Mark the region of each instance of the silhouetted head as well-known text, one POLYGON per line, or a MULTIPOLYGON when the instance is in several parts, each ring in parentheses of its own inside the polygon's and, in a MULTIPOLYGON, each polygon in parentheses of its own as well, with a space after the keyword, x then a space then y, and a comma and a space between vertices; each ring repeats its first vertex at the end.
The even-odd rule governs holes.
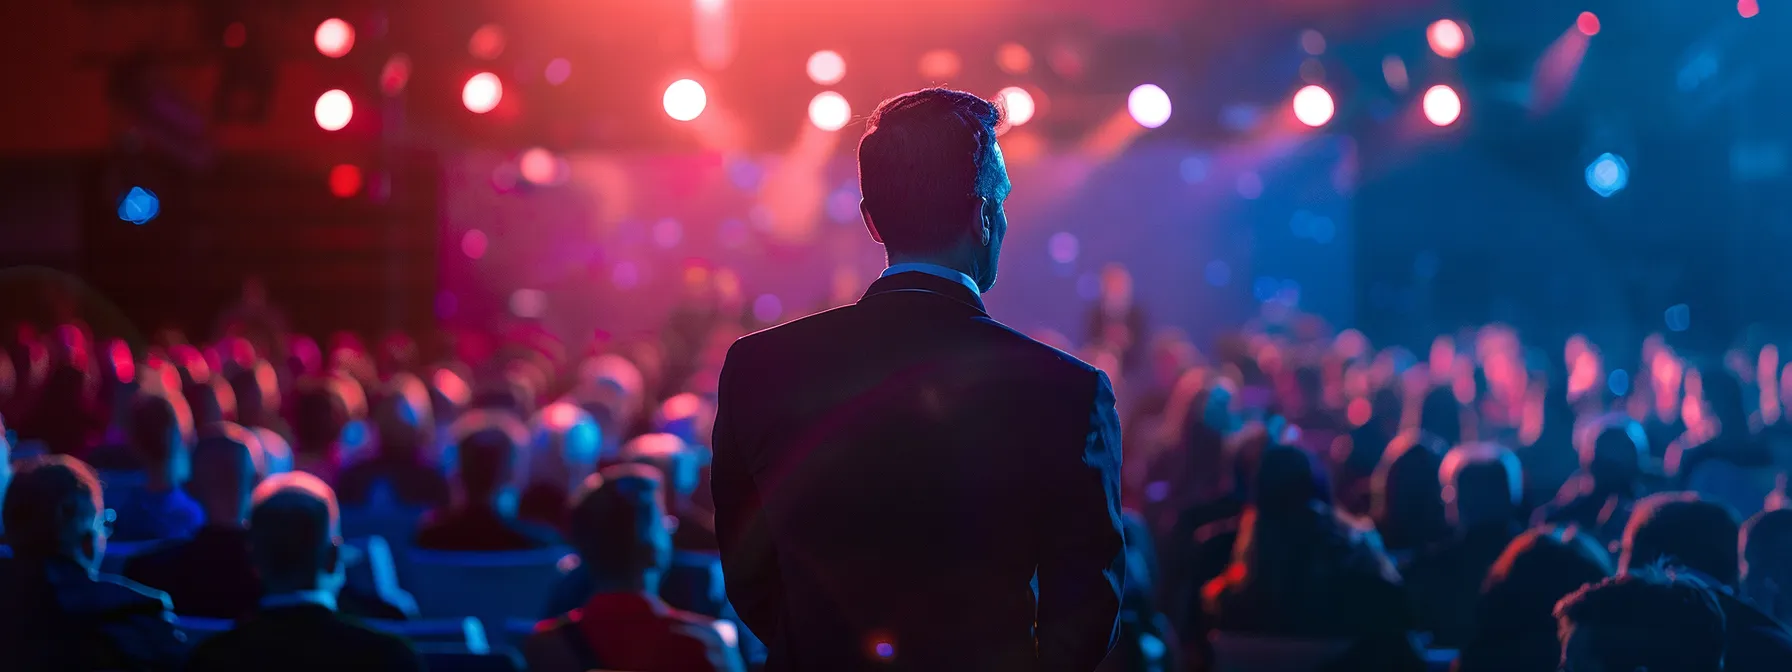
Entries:
POLYGON ((378 439, 379 452, 384 458, 400 461, 415 461, 433 440, 434 428, 433 410, 428 392, 419 379, 409 373, 399 373, 388 383, 373 411, 373 420, 378 439))
POLYGON ((1748 413, 1745 394, 1741 381, 1727 369, 1716 367, 1706 367, 1699 369, 1702 395, 1708 409, 1721 426, 1720 431, 1725 434, 1745 435, 1749 434, 1748 413))
POLYGON ((195 424, 201 426, 224 421, 235 421, 238 413, 237 402, 232 388, 222 377, 214 376, 203 382, 196 382, 182 386, 182 393, 192 413, 195 424))
POLYGON ((278 375, 272 365, 263 360, 258 360, 246 367, 232 372, 227 378, 236 402, 238 421, 250 426, 265 426, 274 419, 281 404, 278 375))
POLYGON ((1746 522, 1742 530, 1741 552, 1743 560, 1741 575, 1743 594, 1754 604, 1783 622, 1792 620, 1792 510, 1780 509, 1760 512, 1746 522))
POLYGON ((1563 653, 1561 669, 1565 672, 1718 672, 1723 669, 1725 650, 1725 616, 1712 592, 1694 581, 1669 578, 1652 573, 1623 575, 1584 587, 1561 601, 1556 610, 1563 653))
POLYGON ((209 426, 194 448, 192 458, 192 477, 188 489, 205 513, 207 524, 232 526, 242 523, 248 515, 252 492, 262 468, 258 468, 259 439, 253 432, 233 423, 219 423, 209 426))
POLYGON ((1608 493, 1633 491, 1642 475, 1643 462, 1648 454, 1648 439, 1640 424, 1624 416, 1615 415, 1600 419, 1598 426, 1582 431, 1575 441, 1582 470, 1592 477, 1596 489, 1608 493))
POLYGON ((463 417, 455 430, 457 459, 456 477, 468 504, 489 506, 502 494, 515 487, 521 463, 521 450, 528 440, 528 433, 521 423, 507 413, 491 411, 478 411, 463 417))
POLYGON ((881 103, 870 115, 858 149, 862 213, 873 238, 885 246, 890 260, 934 260, 967 273, 985 292, 994 285, 1000 248, 1008 226, 1002 206, 1011 188, 995 133, 1002 114, 994 104, 969 93, 941 88, 929 88, 896 96, 881 103))
POLYGON ((91 571, 97 570, 104 553, 108 533, 100 483, 91 468, 79 460, 65 455, 48 455, 22 461, 8 486, 0 509, 8 542, 18 558, 38 561, 65 560, 77 563, 91 571))
POLYGON ((145 392, 137 395, 132 402, 130 421, 130 435, 131 447, 142 463, 152 483, 159 487, 173 487, 184 483, 190 475, 190 441, 194 435, 193 422, 183 399, 145 392))
POLYGON ((1464 410, 1454 393, 1449 387, 1434 387, 1424 396, 1419 411, 1418 428, 1436 437, 1448 445, 1455 445, 1461 443, 1463 439, 1462 415, 1464 410))
POLYGON ((574 503, 569 518, 569 534, 585 568, 599 584, 638 584, 651 591, 658 577, 670 564, 672 550, 659 474, 652 467, 638 464, 626 464, 609 467, 587 478, 573 498, 574 503))
POLYGON ((1417 430, 1406 430, 1395 436, 1384 453, 1371 478, 1371 515, 1391 549, 1415 548, 1444 537, 1449 529, 1438 475, 1447 446, 1438 438, 1417 430))
POLYGON ((269 477, 254 490, 250 526, 251 553, 265 590, 269 594, 305 590, 321 590, 334 594, 341 586, 343 573, 340 552, 339 511, 334 491, 319 478, 303 472, 293 472, 269 477))
POLYGON ((1735 513, 1721 504, 1703 500, 1696 494, 1688 492, 1665 492, 1649 496, 1637 501, 1623 537, 1619 571, 1626 573, 1662 563, 1686 568, 1702 574, 1722 586, 1735 587, 1740 571, 1739 544, 1739 526, 1735 513))
POLYGON ((325 453, 337 444, 349 419, 348 405, 337 387, 331 384, 329 380, 320 378, 302 380, 296 388, 293 415, 294 425, 295 453, 317 455, 325 453))
POLYGON ((546 484, 564 493, 593 473, 601 457, 604 444, 604 432, 590 415, 573 403, 561 401, 546 405, 530 422, 528 481, 532 484, 546 484))
MULTIPOLYGON (((1477 628, 1484 633, 1540 633, 1553 638, 1555 631, 1554 608, 1558 601, 1585 585, 1598 582, 1613 575, 1612 560, 1595 538, 1569 529, 1531 529, 1513 539, 1489 570, 1477 607, 1477 628)), ((1497 635, 1489 639, 1506 639, 1497 635)))
POLYGON ((1498 444, 1484 442, 1459 446, 1447 452, 1440 467, 1439 478, 1446 509, 1452 523, 1460 530, 1486 524, 1506 525, 1516 520, 1522 493, 1522 468, 1516 455, 1510 450, 1498 444))
POLYGON ((698 487, 701 474, 702 461, 698 452, 677 436, 664 433, 644 435, 631 440, 622 446, 619 457, 624 461, 649 465, 659 472, 672 494, 686 498, 698 487))
POLYGON ((1307 452, 1296 447, 1277 445, 1264 450, 1257 470, 1256 485, 1251 502, 1264 518, 1276 518, 1330 507, 1331 494, 1323 472, 1307 452))

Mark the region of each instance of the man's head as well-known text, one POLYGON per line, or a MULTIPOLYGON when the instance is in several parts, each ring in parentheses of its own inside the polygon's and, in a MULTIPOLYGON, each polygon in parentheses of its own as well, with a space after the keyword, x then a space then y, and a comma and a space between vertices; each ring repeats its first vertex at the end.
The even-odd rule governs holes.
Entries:
POLYGON ((340 588, 342 579, 338 506, 334 492, 320 479, 303 471, 271 476, 254 490, 250 527, 251 550, 253 559, 267 592, 272 593, 306 590, 323 590, 333 593, 340 588))
POLYGON ((1741 553, 1743 558, 1741 582, 1744 595, 1760 608, 1782 621, 1792 620, 1792 510, 1780 509, 1758 513, 1747 521, 1742 530, 1741 553))
POLYGON ((1562 669, 1566 672, 1720 672, 1725 652, 1725 618, 1713 593, 1695 581, 1670 579, 1652 573, 1624 575, 1587 586, 1563 599, 1556 608, 1559 638, 1563 649, 1562 669))
POLYGON ((680 498, 687 497, 700 485, 702 461, 698 452, 678 436, 667 433, 645 434, 629 441, 621 448, 620 457, 625 462, 645 464, 655 468, 672 492, 680 498))
POLYGON ((573 497, 573 506, 569 520, 570 537, 586 568, 600 584, 632 585, 651 590, 659 574, 670 564, 671 548, 670 532, 667 526, 660 476, 652 467, 638 464, 626 464, 609 467, 589 477, 573 497))
POLYGON ((478 411, 463 418, 461 431, 456 431, 457 477, 469 506, 484 506, 494 504, 499 495, 515 485, 521 449, 528 439, 527 432, 518 421, 507 413, 495 411, 478 411))
POLYGON ((186 481, 190 472, 190 456, 189 439, 193 434, 193 423, 184 400, 178 397, 146 392, 136 396, 131 405, 130 435, 132 448, 142 461, 152 484, 168 487, 178 486, 186 481))
POLYGON ((1739 526, 1735 514, 1724 505, 1700 499, 1698 495, 1688 492, 1665 492, 1646 497, 1636 504, 1623 537, 1620 564, 1620 573, 1630 573, 1664 561, 1706 575, 1709 579, 1725 586, 1736 586, 1740 564, 1738 552, 1739 526))
POLYGON ((203 509, 208 524, 234 526, 242 523, 248 515, 251 496, 258 475, 257 457, 261 451, 258 437, 252 432, 234 423, 218 423, 210 427, 198 442, 192 453, 192 477, 188 489, 203 509))
POLYGON ((350 419, 349 405, 337 386, 327 379, 314 378, 301 381, 296 388, 293 429, 296 452, 308 454, 322 454, 336 445, 350 419))
POLYGON ((425 447, 431 443, 434 428, 433 409, 427 389, 417 377, 407 373, 400 373, 393 377, 373 411, 373 420, 377 434, 380 454, 385 458, 402 461, 416 460, 425 447))
POLYGON ((60 559, 73 561, 90 570, 96 570, 104 553, 107 533, 100 485, 92 469, 78 459, 62 455, 49 455, 26 460, 20 465, 5 493, 0 509, 8 542, 19 557, 43 560, 60 559))
POLYGON ((1460 529, 1486 524, 1505 524, 1515 520, 1522 495, 1522 469, 1517 457, 1511 450, 1494 443, 1477 443, 1455 447, 1446 454, 1439 471, 1443 497, 1451 522, 1460 529))
POLYGON ((929 261, 957 268, 972 276, 981 289, 988 290, 995 282, 998 256, 1007 225, 1002 205, 1012 188, 994 132, 1002 114, 992 103, 969 93, 941 88, 930 88, 896 96, 881 103, 871 114, 858 150, 862 199, 861 210, 873 238, 884 245, 891 260, 929 261))
POLYGON ((556 488, 567 489, 574 487, 593 472, 602 454, 604 439, 602 429, 590 414, 571 402, 557 401, 544 407, 531 421, 531 436, 528 460, 528 479, 531 484, 549 484, 556 488))
POLYGON ((1614 415, 1600 420, 1594 427, 1580 433, 1575 440, 1582 470, 1591 476, 1596 486, 1606 491, 1629 490, 1641 475, 1643 460, 1648 453, 1648 440, 1641 425, 1627 417, 1614 415))

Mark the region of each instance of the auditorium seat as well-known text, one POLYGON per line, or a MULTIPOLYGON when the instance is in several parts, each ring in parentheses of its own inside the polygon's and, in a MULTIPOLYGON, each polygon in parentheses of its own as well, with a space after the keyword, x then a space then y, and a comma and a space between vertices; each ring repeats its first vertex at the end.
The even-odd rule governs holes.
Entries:
POLYGON ((413 549, 408 554, 402 580, 415 596, 422 618, 435 618, 473 616, 500 629, 512 618, 534 618, 540 615, 554 585, 562 576, 561 560, 571 552, 564 548, 497 552, 454 552, 413 549))

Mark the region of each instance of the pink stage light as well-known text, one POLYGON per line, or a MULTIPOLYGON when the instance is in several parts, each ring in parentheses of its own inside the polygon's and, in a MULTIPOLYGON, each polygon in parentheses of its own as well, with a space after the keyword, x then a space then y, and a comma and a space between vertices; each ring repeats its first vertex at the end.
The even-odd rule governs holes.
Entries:
POLYGON ((1335 111, 1334 100, 1327 90, 1317 85, 1308 85, 1298 91, 1292 101, 1293 112, 1300 122, 1310 127, 1323 126, 1331 120, 1335 111))
POLYGON ((340 58, 348 54, 352 50, 355 40, 355 32, 353 26, 340 18, 329 18, 319 24, 314 33, 314 43, 318 51, 325 56, 331 58, 340 58))
POLYGON ((1441 19, 1431 24, 1427 31, 1428 43, 1433 51, 1444 58, 1455 58, 1462 53, 1466 46, 1466 34, 1461 25, 1451 19, 1441 19))
POLYGON ((1446 85, 1437 85, 1430 88, 1424 95, 1422 102, 1422 106, 1425 117, 1433 124, 1441 127, 1450 125, 1457 121, 1462 111, 1462 103, 1460 97, 1454 89, 1446 85))
POLYGON ((468 110, 478 114, 485 114, 496 108, 502 98, 502 82, 494 73, 482 72, 472 76, 463 87, 462 96, 463 103, 468 110))
POLYGON ((825 86, 835 84, 842 80, 846 71, 846 64, 843 57, 837 52, 830 50, 823 50, 813 53, 808 59, 806 65, 806 73, 814 83, 825 86))

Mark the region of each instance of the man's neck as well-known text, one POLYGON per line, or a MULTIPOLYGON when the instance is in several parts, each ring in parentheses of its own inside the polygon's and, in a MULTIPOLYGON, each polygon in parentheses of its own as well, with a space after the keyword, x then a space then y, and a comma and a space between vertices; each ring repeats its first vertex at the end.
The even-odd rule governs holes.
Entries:
POLYGON ((892 253, 888 255, 887 265, 892 267, 904 264, 925 264, 950 269, 970 277, 974 277, 972 264, 968 263, 957 254, 921 255, 901 255, 892 253))

